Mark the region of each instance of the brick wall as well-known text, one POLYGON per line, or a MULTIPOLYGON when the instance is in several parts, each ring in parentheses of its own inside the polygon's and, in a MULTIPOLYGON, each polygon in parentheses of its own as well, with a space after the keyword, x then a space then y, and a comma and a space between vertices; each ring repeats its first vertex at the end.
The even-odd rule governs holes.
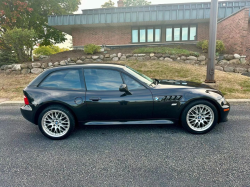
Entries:
POLYGON ((197 33, 198 31, 197 36, 197 40, 199 41, 204 40, 208 40, 209 38, 209 22, 205 23, 198 23, 198 26, 197 33))
POLYGON ((82 46, 91 43, 98 45, 106 44, 107 45, 113 45, 130 44, 131 42, 131 26, 122 26, 118 27, 91 27, 79 29, 73 29, 72 31, 73 45, 76 46, 82 46))
POLYGON ((249 10, 250 9, 246 8, 218 23, 217 34, 217 39, 223 41, 225 45, 227 51, 225 52, 230 53, 237 53, 241 55, 245 55, 249 56, 250 54, 247 54, 247 45, 248 47, 250 43, 249 26, 248 22, 249 16, 249 10))

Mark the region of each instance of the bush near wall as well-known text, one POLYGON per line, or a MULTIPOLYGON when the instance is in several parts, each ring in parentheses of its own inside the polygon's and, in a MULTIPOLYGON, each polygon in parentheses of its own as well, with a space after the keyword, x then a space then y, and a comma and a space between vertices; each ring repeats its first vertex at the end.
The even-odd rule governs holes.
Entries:
POLYGON ((9 50, 0 50, 0 66, 4 65, 13 64, 17 63, 18 62, 17 58, 15 54, 9 50))
POLYGON ((40 46, 33 51, 33 53, 37 56, 45 55, 47 56, 61 52, 68 51, 70 50, 66 48, 61 48, 57 46, 51 45, 49 46, 40 46))
POLYGON ((101 48, 101 47, 94 44, 88 44, 84 46, 84 52, 87 54, 94 54, 100 52, 101 48))
MULTIPOLYGON (((207 40, 201 40, 203 41, 199 41, 196 46, 199 48, 200 48, 204 51, 202 52, 208 52, 209 45, 209 41, 207 40)), ((218 40, 216 42, 216 52, 220 54, 222 54, 225 50, 225 46, 223 42, 224 41, 218 40)))

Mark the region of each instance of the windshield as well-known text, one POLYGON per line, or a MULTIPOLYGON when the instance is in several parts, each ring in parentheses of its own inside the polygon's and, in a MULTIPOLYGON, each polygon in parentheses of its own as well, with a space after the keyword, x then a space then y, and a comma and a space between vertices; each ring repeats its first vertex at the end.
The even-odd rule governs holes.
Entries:
POLYGON ((147 85, 151 85, 154 81, 150 78, 143 74, 135 70, 128 66, 126 66, 125 71, 127 71, 127 72, 135 77, 141 81, 147 84, 147 85))

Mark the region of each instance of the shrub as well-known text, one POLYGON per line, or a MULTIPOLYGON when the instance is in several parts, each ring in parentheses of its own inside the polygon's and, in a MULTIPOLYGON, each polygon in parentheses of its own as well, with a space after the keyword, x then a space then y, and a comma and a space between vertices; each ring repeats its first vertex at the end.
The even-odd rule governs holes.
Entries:
POLYGON ((216 52, 220 53, 220 54, 224 52, 225 51, 225 47, 223 41, 219 40, 217 40, 216 43, 216 52))
POLYGON ((99 52, 100 52, 101 47, 94 44, 88 44, 84 46, 84 52, 87 54, 93 54, 99 52))
POLYGON ((17 58, 15 54, 16 53, 14 53, 10 50, 0 50, 0 66, 5 65, 17 63, 17 58))
POLYGON ((19 62, 23 62, 28 60, 31 55, 31 53, 36 42, 37 38, 37 36, 34 30, 32 30, 17 28, 15 26, 15 28, 11 30, 7 30, 3 35, 4 42, 14 51, 17 56, 19 62))
POLYGON ((202 45, 204 41, 205 40, 203 40, 199 41, 196 45, 198 49, 199 48, 202 49, 202 45))
POLYGON ((51 45, 49 46, 40 46, 33 51, 33 52, 36 56, 45 55, 47 56, 61 52, 68 51, 70 50, 66 48, 61 48, 57 46, 51 45))
POLYGON ((203 52, 208 52, 209 43, 208 40, 204 40, 202 43, 202 48, 203 52))
MULTIPOLYGON (((223 42, 221 40, 217 40, 216 43, 216 52, 220 54, 224 52, 225 51, 225 47, 223 42)), ((209 42, 208 40, 204 40, 202 43, 202 48, 203 52, 208 52, 209 42)))

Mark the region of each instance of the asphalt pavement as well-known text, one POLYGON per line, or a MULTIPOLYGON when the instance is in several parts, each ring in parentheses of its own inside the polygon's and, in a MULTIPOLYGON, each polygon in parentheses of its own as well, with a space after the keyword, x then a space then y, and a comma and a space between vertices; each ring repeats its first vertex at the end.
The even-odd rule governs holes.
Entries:
POLYGON ((249 186, 250 182, 250 105, 241 104, 232 106, 228 122, 219 124, 210 133, 203 135, 195 135, 187 133, 178 125, 169 125, 161 126, 157 125, 143 126, 100 126, 78 127, 68 139, 57 141, 49 140, 40 133, 38 127, 23 119, 17 106, 0 106, 0 187, 22 186, 41 187, 50 186, 57 187, 82 186, 86 187, 103 186, 141 186, 145 187, 170 186, 249 186))

